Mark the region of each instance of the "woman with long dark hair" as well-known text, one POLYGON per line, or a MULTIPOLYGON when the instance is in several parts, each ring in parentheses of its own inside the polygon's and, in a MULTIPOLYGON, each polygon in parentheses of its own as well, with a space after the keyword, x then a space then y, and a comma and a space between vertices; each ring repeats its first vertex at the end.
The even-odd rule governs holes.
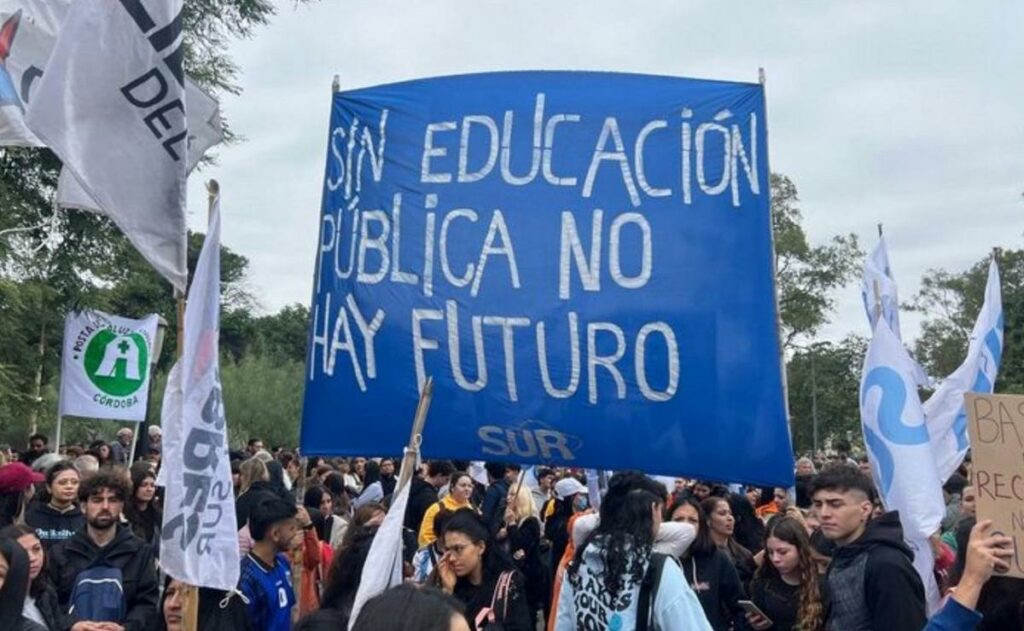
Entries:
POLYGON ((726 555, 716 546, 711 534, 708 520, 699 502, 691 495, 676 501, 667 512, 668 520, 691 524, 696 530, 696 539, 680 560, 685 578, 696 594, 710 624, 715 631, 727 631, 743 618, 743 611, 737 603, 744 598, 744 591, 735 567, 726 555))
POLYGON ((435 583, 446 593, 452 595, 465 606, 467 619, 473 629, 482 629, 488 624, 500 624, 506 631, 534 631, 536 623, 532 618, 522 577, 511 560, 490 537, 488 530, 480 518, 471 509, 462 509, 455 513, 448 522, 442 535, 446 551, 435 568, 435 583))
MULTIPOLYGON (((756 567, 752 553, 745 547, 736 541, 734 537, 736 522, 729 500, 721 497, 713 496, 702 501, 701 506, 706 516, 709 533, 716 546, 727 556, 736 569, 742 584, 746 586, 753 577, 756 567)), ((744 498, 743 502, 749 505, 744 498)))
POLYGON ((318 485, 309 487, 304 494, 303 503, 312 517, 316 514, 320 514, 321 520, 314 519, 314 523, 318 525, 317 533, 321 541, 329 543, 333 550, 339 550, 349 523, 333 512, 333 496, 323 487, 318 485))
POLYGON ((332 509, 335 515, 339 516, 348 523, 351 523, 352 510, 350 497, 344 483, 344 478, 342 474, 333 470, 325 476, 323 482, 323 486, 332 495, 332 509))
POLYGON ((23 616, 51 630, 60 630, 61 612, 56 591, 45 570, 46 552, 35 531, 30 525, 14 525, 0 530, 0 539, 16 541, 27 554, 29 562, 29 588, 24 601, 23 616))
POLYGON ((46 627, 24 616, 24 605, 29 587, 30 563, 27 553, 17 542, 9 539, 0 539, 0 629, 7 631, 47 631, 46 627))
POLYGON ((156 491, 156 475, 150 469, 141 469, 135 471, 132 476, 133 490, 131 500, 125 503, 124 514, 130 525, 134 534, 147 543, 154 544, 154 551, 159 549, 159 535, 162 524, 162 512, 153 504, 156 491))
POLYGON ((554 627, 555 631, 576 631, 596 628, 619 629, 655 628, 661 631, 711 630, 699 601, 687 584, 679 566, 665 556, 653 554, 654 541, 663 518, 665 488, 654 480, 635 472, 621 472, 612 477, 600 510, 600 520, 596 528, 579 547, 562 583, 554 627))
POLYGON ((89 444, 89 448, 86 453, 90 454, 96 458, 101 468, 111 464, 112 454, 111 449, 109 444, 102 440, 96 440, 89 444))
POLYGON ((58 543, 69 538, 85 526, 85 518, 78 505, 78 489, 80 482, 80 473, 70 461, 63 461, 55 464, 46 473, 46 501, 36 501, 31 504, 25 514, 25 523, 34 528, 39 539, 46 550, 58 543))
POLYGON ((747 621, 757 631, 770 628, 777 631, 819 631, 824 628, 825 599, 815 557, 805 527, 794 518, 781 515, 770 520, 767 525, 765 543, 765 561, 758 570, 751 586, 751 599, 767 617, 748 613, 747 621))

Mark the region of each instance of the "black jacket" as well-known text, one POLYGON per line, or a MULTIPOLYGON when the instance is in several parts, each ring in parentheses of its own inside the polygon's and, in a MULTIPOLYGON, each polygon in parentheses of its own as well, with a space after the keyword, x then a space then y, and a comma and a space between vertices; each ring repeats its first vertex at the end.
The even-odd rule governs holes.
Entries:
POLYGON ((429 483, 420 478, 413 477, 404 522, 405 528, 418 533, 425 513, 430 506, 438 502, 438 490, 429 483))
POLYGON ((533 516, 518 525, 509 526, 507 530, 508 552, 512 557, 517 568, 523 576, 528 604, 533 611, 542 610, 547 604, 547 599, 550 598, 549 569, 544 565, 540 548, 541 536, 540 521, 533 516))
POLYGON ((251 510, 264 500, 279 497, 276 487, 269 481, 256 480, 250 485, 249 489, 238 497, 236 501, 236 509, 237 529, 241 530, 247 523, 251 510))
MULTIPOLYGON (((507 600, 507 614, 503 616, 498 613, 496 622, 501 623, 503 629, 507 631, 533 631, 536 627, 535 621, 531 619, 531 611, 527 600, 526 591, 522 575, 517 571, 513 576, 507 600)), ((471 625, 483 608, 490 607, 499 577, 495 576, 489 578, 485 576, 480 586, 473 586, 467 579, 461 578, 457 580, 453 595, 458 600, 465 606, 465 616, 471 625)))
POLYGON ((685 578, 697 596, 711 627, 716 631, 727 631, 744 619, 743 610, 738 606, 738 601, 745 598, 744 591, 736 568, 725 553, 716 548, 705 554, 692 553, 680 561, 685 578))
POLYGON ((36 606, 46 622, 46 626, 49 631, 55 631, 63 628, 63 613, 59 604, 56 591, 49 579, 45 574, 36 580, 40 583, 38 589, 34 580, 31 592, 35 600, 36 606))
MULTIPOLYGON (((75 535, 51 549, 48 562, 50 577, 56 588, 59 603, 62 611, 67 611, 78 574, 94 565, 106 565, 119 568, 122 573, 126 616, 122 624, 126 631, 149 631, 156 622, 159 590, 153 552, 151 547, 133 535, 128 526, 118 523, 115 537, 106 547, 100 548, 88 537, 84 529, 75 535)), ((80 620, 72 615, 65 615, 64 629, 68 629, 80 620)))
POLYGON ((85 527, 85 519, 81 511, 77 506, 65 512, 61 513, 47 503, 39 502, 34 502, 29 505, 25 515, 25 523, 36 531, 37 536, 47 552, 56 544, 72 536, 85 527))
POLYGON ((827 581, 830 600, 826 628, 830 631, 901 631, 923 628, 927 622, 924 591, 922 583, 912 564, 913 554, 904 542, 898 512, 893 511, 869 522, 863 535, 854 542, 836 549, 827 573, 827 581))

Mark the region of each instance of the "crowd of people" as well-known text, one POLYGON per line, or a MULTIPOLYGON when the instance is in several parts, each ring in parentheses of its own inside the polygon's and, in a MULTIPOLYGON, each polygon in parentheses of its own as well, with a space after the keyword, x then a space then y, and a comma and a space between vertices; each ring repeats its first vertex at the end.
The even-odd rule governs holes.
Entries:
MULTIPOLYGON (((657 481, 639 472, 619 472, 588 481, 579 470, 437 460, 425 462, 411 479, 402 535, 405 584, 370 600, 355 617, 353 629, 564 631, 600 629, 838 631, 1024 629, 1024 581, 1000 576, 1013 553, 1011 540, 976 519, 968 462, 946 485, 948 509, 942 532, 934 536, 935 576, 947 599, 941 610, 929 618, 922 582, 913 565, 914 552, 905 544, 899 515, 879 506, 866 459, 799 459, 793 488, 743 487, 700 480, 657 481)), ((156 483, 160 452, 160 429, 150 427, 142 459, 133 460, 131 429, 120 430, 114 444, 73 445, 51 454, 45 436, 35 434, 22 454, 0 446, 0 629, 67 631, 182 630, 184 586, 160 573, 161 490, 156 483)), ((199 590, 199 628, 262 631, 348 629, 369 549, 398 489, 399 460, 388 458, 305 458, 255 439, 231 456, 241 566, 238 596, 199 590)))

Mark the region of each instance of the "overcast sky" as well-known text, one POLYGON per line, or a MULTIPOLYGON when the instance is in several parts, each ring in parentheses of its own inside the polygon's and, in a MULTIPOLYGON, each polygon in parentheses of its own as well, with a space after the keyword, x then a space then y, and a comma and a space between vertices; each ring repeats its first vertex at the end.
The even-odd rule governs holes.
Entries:
MULTIPOLYGON (((756 82, 758 67, 766 68, 771 169, 791 176, 800 191, 805 229, 816 244, 838 233, 855 232, 866 250, 875 244, 876 223, 883 222, 901 298, 910 299, 928 267, 962 270, 997 246, 1024 246, 1024 3, 910 2, 639 2, 583 0, 371 0, 327 0, 296 8, 290 0, 278 0, 279 15, 251 41, 235 43, 231 52, 242 68, 242 97, 226 97, 221 105, 233 128, 249 140, 219 153, 219 165, 192 176, 190 225, 200 229, 206 215, 201 179, 217 177, 223 188, 224 243, 251 260, 251 286, 268 313, 294 302, 309 304, 326 146, 332 76, 339 73, 343 90, 420 77, 484 71, 523 69, 608 70, 756 82)), ((839 293, 839 308, 824 336, 835 339, 851 331, 868 334, 857 287, 852 285, 839 293)), ((916 336, 920 318, 908 313, 903 318, 905 339, 916 336)))

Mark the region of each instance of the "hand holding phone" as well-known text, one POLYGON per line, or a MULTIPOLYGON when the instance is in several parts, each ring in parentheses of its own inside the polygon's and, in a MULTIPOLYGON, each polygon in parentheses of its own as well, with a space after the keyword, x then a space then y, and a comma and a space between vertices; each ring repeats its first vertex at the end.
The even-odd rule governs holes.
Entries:
POLYGON ((738 605, 745 611, 747 620, 755 630, 760 631, 767 629, 773 626, 772 620, 750 600, 738 600, 738 605))

